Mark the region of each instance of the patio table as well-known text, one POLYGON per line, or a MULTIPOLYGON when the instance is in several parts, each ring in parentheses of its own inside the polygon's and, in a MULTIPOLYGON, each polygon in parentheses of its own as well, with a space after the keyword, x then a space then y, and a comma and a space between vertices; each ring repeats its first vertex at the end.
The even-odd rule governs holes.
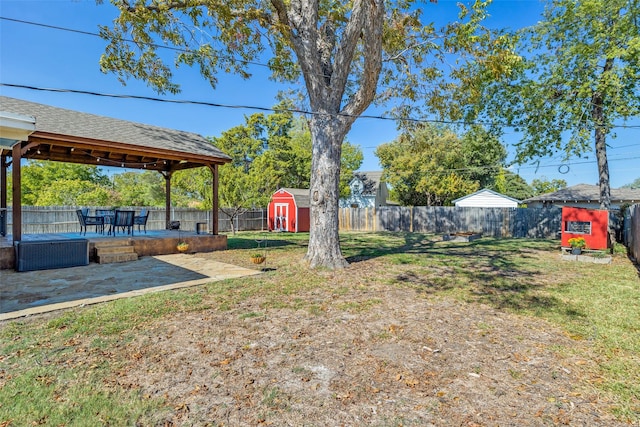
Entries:
POLYGON ((108 225, 109 226, 108 231, 108 235, 111 235, 112 230, 113 226, 113 220, 115 215, 115 211, 113 210, 103 210, 97 209, 96 212, 96 216, 100 216, 104 218, 104 226, 108 225))

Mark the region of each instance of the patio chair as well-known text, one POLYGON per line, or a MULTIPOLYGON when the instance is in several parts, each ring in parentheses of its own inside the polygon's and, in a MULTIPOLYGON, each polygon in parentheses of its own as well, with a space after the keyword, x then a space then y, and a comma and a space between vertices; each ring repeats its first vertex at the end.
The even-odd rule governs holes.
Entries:
POLYGON ((89 210, 78 209, 76 211, 80 225, 81 229, 80 234, 86 235, 87 227, 90 226, 96 226, 96 233, 100 232, 104 234, 104 218, 96 216, 88 216, 88 215, 83 214, 89 210))
POLYGON ((138 231, 140 232, 141 225, 144 229, 145 235, 146 233, 146 225, 148 217, 148 212, 146 209, 142 209, 140 215, 138 215, 134 216, 134 224, 138 226, 138 231))
POLYGON ((133 234, 133 230, 134 222, 135 211, 121 210, 116 210, 112 225, 114 236, 115 236, 118 228, 121 228, 124 234, 125 229, 127 230, 127 234, 133 234))

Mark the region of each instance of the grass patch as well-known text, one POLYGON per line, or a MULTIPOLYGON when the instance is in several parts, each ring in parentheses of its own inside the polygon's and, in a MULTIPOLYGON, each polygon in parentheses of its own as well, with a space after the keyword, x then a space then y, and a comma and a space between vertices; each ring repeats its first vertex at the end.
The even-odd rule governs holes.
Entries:
MULTIPOLYGON (((81 345, 79 339, 67 339, 64 335, 43 324, 36 326, 23 324, 21 329, 30 334, 12 335, 6 328, 2 330, 1 338, 3 345, 10 337, 14 345, 4 348, 0 357, 0 425, 54 425, 75 426, 98 425, 135 425, 141 419, 151 419, 164 411, 164 401, 156 399, 143 399, 135 392, 112 387, 107 380, 117 368, 117 363, 111 364, 108 353, 101 346, 81 345), (30 339, 26 336, 39 337, 47 339, 35 340, 30 339)), ((14 324, 10 329, 16 330, 14 324)))
POLYGON ((337 307, 341 310, 350 312, 355 313, 367 310, 373 306, 378 305, 382 303, 382 301, 378 299, 369 299, 362 301, 351 301, 338 304, 337 307))
MULTIPOLYGON (((439 236, 404 233, 346 233, 341 235, 342 251, 352 265, 344 272, 308 270, 302 260, 306 251, 308 234, 239 233, 228 237, 229 251, 211 254, 212 259, 251 267, 249 257, 259 244, 267 246, 267 263, 272 270, 258 276, 215 282, 200 287, 150 294, 62 312, 53 316, 8 322, 0 324, 0 424, 15 425, 155 425, 168 408, 162 399, 149 399, 132 390, 122 390, 113 381, 124 361, 118 358, 116 350, 141 333, 154 333, 152 327, 164 318, 208 310, 225 311, 242 319, 268 316, 268 311, 285 309, 320 317, 329 309, 355 313, 372 309, 384 301, 367 294, 367 288, 375 286, 388 287, 390 291, 412 292, 423 298, 453 298, 473 304, 481 303, 524 316, 542 318, 563 329, 571 338, 590 341, 599 369, 594 375, 602 379, 593 385, 615 399, 616 413, 621 419, 636 422, 640 420, 640 290, 637 270, 617 247, 610 265, 570 262, 561 260, 558 241, 485 238, 471 242, 442 242, 439 236), (250 309, 242 305, 251 301, 250 309)), ((264 389, 263 404, 274 411, 288 410, 287 395, 274 385, 264 389)), ((390 339, 388 332, 380 332, 379 340, 390 339)), ((489 333, 487 325, 478 324, 478 328, 489 333)))

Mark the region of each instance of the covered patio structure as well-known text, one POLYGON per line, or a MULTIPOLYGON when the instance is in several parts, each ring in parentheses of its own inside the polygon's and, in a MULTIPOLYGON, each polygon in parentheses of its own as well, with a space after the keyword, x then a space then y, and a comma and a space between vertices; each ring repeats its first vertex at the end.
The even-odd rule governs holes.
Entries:
POLYGON ((165 179, 166 198, 166 228, 170 229, 171 193, 171 177, 176 171, 207 166, 212 175, 212 208, 210 214, 210 235, 218 236, 218 167, 231 161, 230 157, 223 153, 204 137, 198 134, 111 118, 0 96, 0 213, 6 227, 8 193, 7 188, 7 169, 12 166, 12 228, 3 232, 10 233, 13 243, 23 240, 21 193, 21 159, 56 161, 101 166, 154 170, 160 173, 165 179))

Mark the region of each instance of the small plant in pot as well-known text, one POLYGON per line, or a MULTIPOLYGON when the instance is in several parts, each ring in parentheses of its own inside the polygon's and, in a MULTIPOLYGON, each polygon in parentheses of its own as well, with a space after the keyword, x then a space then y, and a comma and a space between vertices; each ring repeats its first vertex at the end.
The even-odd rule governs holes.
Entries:
MULTIPOLYGON (((181 233, 179 228, 178 229, 178 245, 177 243, 176 249, 180 252, 186 252, 189 248, 189 244, 181 239, 181 233)), ((178 221, 178 226, 179 226, 179 222, 178 221)))
POLYGON ((582 251, 582 249, 586 248, 586 242, 584 238, 580 237, 576 237, 568 239, 568 243, 571 247, 572 249, 572 254, 580 254, 582 251))
POLYGON ((256 264, 260 264, 264 262, 266 258, 266 257, 263 253, 257 252, 252 254, 251 254, 250 258, 253 263, 256 264))

